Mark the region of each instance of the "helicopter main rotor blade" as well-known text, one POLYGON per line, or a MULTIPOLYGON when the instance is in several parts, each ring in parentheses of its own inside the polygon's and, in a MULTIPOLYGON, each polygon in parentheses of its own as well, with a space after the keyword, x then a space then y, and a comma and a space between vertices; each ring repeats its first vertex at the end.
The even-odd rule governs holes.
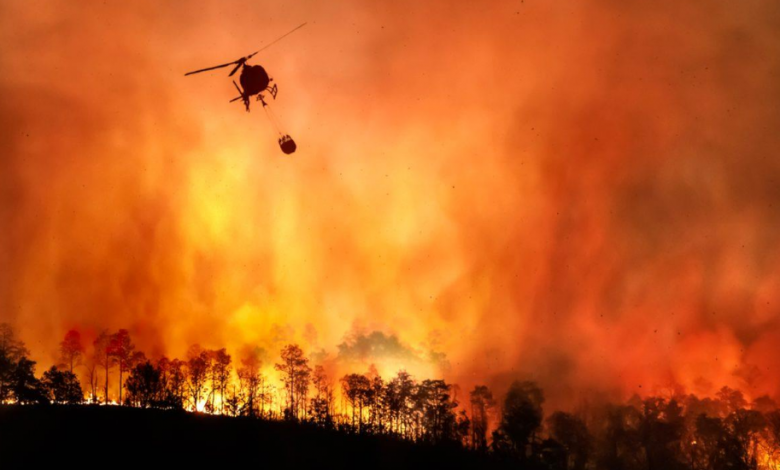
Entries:
POLYGON ((236 61, 216 66, 193 71, 185 74, 185 76, 221 68, 236 64, 236 66, 228 76, 233 76, 238 69, 249 59, 258 53, 270 47, 307 24, 306 21, 300 25, 281 36, 259 50, 256 51, 251 54, 236 61))
POLYGON ((239 60, 237 65, 236 66, 231 72, 229 75, 231 77, 235 74, 238 69, 245 63, 245 58, 243 58, 239 60))
POLYGON ((303 27, 308 23, 305 22, 300 25, 281 36, 267 45, 263 47, 259 50, 246 57, 247 60, 259 52, 265 50, 294 32, 303 27))
POLYGON ((235 64, 240 61, 234 61, 232 62, 220 65, 202 69, 190 72, 185 74, 185 76, 212 70, 221 68, 229 66, 235 64))

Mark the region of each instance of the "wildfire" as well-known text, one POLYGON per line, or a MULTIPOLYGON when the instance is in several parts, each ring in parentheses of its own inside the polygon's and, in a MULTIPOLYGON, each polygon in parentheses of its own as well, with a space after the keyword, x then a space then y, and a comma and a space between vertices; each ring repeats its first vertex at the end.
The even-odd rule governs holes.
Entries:
MULTIPOLYGON (((375 368, 385 378, 405 369, 416 377, 442 377, 466 390, 484 382, 503 392, 515 378, 532 378, 548 390, 548 403, 571 408, 589 395, 622 397, 674 389, 712 397, 723 385, 742 390, 747 399, 780 395, 778 230, 776 150, 778 119, 774 104, 777 33, 762 5, 725 5, 705 16, 693 6, 665 0, 653 8, 585 2, 575 5, 505 2, 454 9, 444 4, 376 6, 351 2, 360 25, 325 7, 313 28, 261 59, 280 85, 279 110, 301 146, 294 159, 282 159, 259 113, 235 112, 220 94, 222 80, 183 81, 180 73, 216 57, 231 57, 258 39, 235 31, 257 31, 249 13, 238 19, 212 7, 192 11, 184 22, 177 7, 161 6, 151 16, 145 6, 116 4, 95 15, 68 4, 50 5, 40 12, 21 5, 3 6, 3 136, 7 146, 0 175, 0 247, 0 320, 16 324, 43 370, 59 361, 55 346, 68 329, 80 330, 88 344, 103 330, 126 328, 149 358, 184 357, 190 345, 226 349, 237 358, 245 347, 262 348, 269 378, 271 358, 286 344, 298 343, 334 377, 375 368), (115 49, 93 47, 97 38, 115 49), (737 45, 733 31, 747 32, 737 45)), ((286 14, 305 15, 306 8, 293 5, 286 14)))

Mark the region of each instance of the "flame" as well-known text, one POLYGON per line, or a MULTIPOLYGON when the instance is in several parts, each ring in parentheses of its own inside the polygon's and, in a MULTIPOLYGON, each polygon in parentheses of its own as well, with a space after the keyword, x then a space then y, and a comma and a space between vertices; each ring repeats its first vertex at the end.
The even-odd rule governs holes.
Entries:
POLYGON ((587 1, 573 5, 507 1, 452 9, 446 2, 328 5, 255 5, 239 18, 214 1, 186 11, 171 5, 111 4, 93 12, 63 3, 30 2, 2 5, 2 136, 7 145, 0 174, 0 321, 14 322, 42 368, 57 362, 57 344, 71 327, 86 333, 126 328, 147 356, 182 357, 192 343, 237 353, 248 344, 263 348, 271 365, 283 344, 298 342, 334 375, 375 367, 385 377, 404 367, 419 378, 443 376, 467 389, 480 382, 500 389, 519 376, 540 381, 551 404, 570 403, 586 390, 627 395, 677 387, 707 395, 728 384, 749 396, 780 395, 779 233, 777 143, 777 49, 780 42, 773 5, 722 5, 704 15, 701 5, 664 0, 653 5, 587 1), (300 147, 293 157, 283 157, 259 107, 248 114, 226 102, 234 94, 224 73, 183 78, 185 70, 229 60, 312 16, 311 25, 258 57, 279 83, 279 99, 272 104, 300 147), (405 354, 345 358, 338 353, 349 338, 374 332, 397 338, 405 354), (275 18, 258 28, 258 18, 275 18))

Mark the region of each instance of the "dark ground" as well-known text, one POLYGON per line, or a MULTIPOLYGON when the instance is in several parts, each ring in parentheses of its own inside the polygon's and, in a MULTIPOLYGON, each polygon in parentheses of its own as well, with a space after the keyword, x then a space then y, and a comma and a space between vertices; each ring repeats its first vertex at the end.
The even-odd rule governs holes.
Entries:
POLYGON ((125 468, 130 465, 142 468, 222 468, 248 464, 252 467, 339 469, 344 468, 389 469, 397 470, 414 468, 437 469, 473 468, 480 469, 501 467, 486 456, 456 448, 419 445, 386 437, 349 435, 304 424, 202 415, 182 412, 120 407, 82 406, 25 406, 1 405, 0 410, 0 469, 37 468, 47 464, 80 468, 125 468))

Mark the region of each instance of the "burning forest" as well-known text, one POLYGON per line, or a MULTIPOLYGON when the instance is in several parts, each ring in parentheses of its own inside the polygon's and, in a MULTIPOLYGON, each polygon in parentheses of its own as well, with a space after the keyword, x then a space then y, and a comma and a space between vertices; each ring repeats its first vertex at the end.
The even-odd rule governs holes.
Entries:
POLYGON ((775 1, 635 0, 448 2, 269 2, 106 2, 91 6, 48 0, 8 1, 0 3, 0 246, 0 431, 15 440, 13 428, 63 415, 143 421, 143 415, 211 429, 250 427, 269 439, 312 431, 311 445, 397 445, 402 449, 454 449, 451 460, 529 469, 778 469, 777 412, 780 384, 780 10, 775 1))
POLYGON ((127 330, 100 334, 87 349, 77 331, 70 330, 60 344, 61 364, 50 368, 38 378, 25 346, 6 323, 0 327, 0 401, 6 404, 49 406, 90 404, 173 410, 307 424, 339 433, 400 439, 417 444, 462 448, 490 458, 490 465, 518 465, 522 468, 583 470, 587 468, 628 469, 780 469, 780 409, 772 398, 764 395, 749 402, 740 391, 723 386, 713 399, 679 392, 663 396, 634 396, 625 402, 582 403, 572 412, 556 411, 544 414, 545 392, 533 381, 515 380, 500 400, 485 384, 466 392, 442 379, 418 379, 404 370, 384 379, 373 366, 365 373, 348 373, 337 379, 294 343, 283 347, 272 365, 264 363, 265 351, 249 348, 235 364, 225 349, 207 350, 193 344, 184 359, 161 357, 153 361, 135 347, 127 330), (73 368, 84 365, 87 391, 73 368))

